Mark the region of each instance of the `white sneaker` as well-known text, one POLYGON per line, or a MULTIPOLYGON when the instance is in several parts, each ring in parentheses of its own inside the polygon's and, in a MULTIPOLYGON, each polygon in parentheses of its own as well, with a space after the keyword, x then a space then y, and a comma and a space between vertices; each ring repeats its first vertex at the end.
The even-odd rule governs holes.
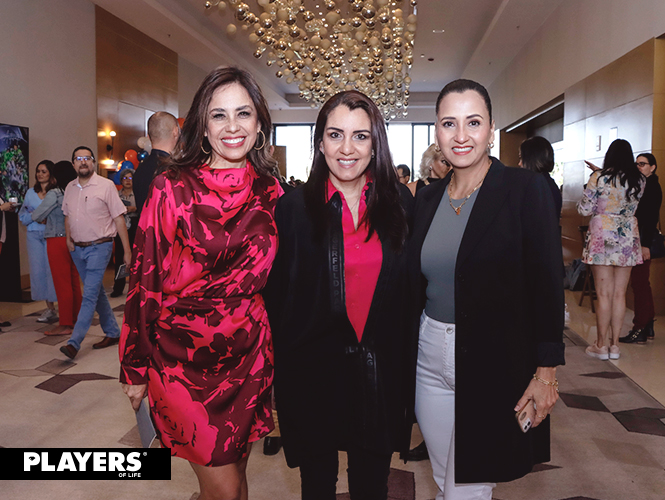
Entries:
POLYGON ((609 359, 615 360, 620 358, 620 351, 619 346, 615 345, 613 345, 609 347, 609 353, 608 351, 609 359))
POLYGON ((585 353, 590 356, 602 360, 609 360, 609 351, 607 346, 599 347, 594 343, 590 345, 586 348, 585 353))
POLYGON ((37 319, 37 322, 44 323, 48 323, 58 317, 54 310, 48 309, 37 319))

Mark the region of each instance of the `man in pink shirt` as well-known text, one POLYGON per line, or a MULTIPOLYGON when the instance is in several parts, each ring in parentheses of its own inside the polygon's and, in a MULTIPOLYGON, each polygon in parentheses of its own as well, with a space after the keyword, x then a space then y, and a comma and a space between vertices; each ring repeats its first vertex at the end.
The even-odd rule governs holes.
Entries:
POLYGON ((96 174, 96 163, 94 154, 90 148, 83 146, 75 148, 72 157, 72 162, 78 174, 78 178, 69 183, 65 190, 62 209, 65 216, 66 239, 68 247, 84 285, 82 303, 72 335, 65 346, 60 348, 61 352, 72 360, 80 350, 81 344, 90 327, 95 310, 98 312, 102 328, 106 336, 103 340, 93 345, 94 350, 118 344, 120 331, 102 283, 103 277, 112 253, 114 236, 119 234, 124 250, 124 262, 128 267, 132 257, 124 215, 127 209, 120 199, 112 181, 96 174))

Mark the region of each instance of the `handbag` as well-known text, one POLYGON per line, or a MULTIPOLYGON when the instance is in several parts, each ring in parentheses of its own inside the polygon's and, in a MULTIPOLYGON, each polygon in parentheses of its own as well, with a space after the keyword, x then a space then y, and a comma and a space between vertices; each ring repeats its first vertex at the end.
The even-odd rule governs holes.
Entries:
POLYGON ((650 253, 651 259, 653 259, 665 257, 665 237, 658 228, 654 236, 650 248, 650 253))

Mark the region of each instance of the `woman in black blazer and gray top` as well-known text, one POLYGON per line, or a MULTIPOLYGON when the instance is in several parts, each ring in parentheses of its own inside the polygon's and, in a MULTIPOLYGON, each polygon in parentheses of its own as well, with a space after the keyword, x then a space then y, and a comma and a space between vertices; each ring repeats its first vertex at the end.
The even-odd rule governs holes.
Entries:
POLYGON ((494 136, 490 97, 484 87, 473 81, 457 80, 443 88, 437 101, 436 143, 454 169, 445 179, 421 190, 416 197, 413 234, 409 247, 409 276, 415 278, 416 313, 422 312, 417 344, 412 346, 413 363, 416 373, 415 412, 426 443, 439 491, 436 499, 490 499, 496 482, 510 481, 528 473, 534 464, 549 460, 549 414, 557 399, 556 366, 564 363, 564 300, 561 273, 562 256, 557 217, 545 178, 524 169, 508 168, 487 154, 494 136), (523 433, 515 418, 515 413, 534 408, 530 431, 523 433))

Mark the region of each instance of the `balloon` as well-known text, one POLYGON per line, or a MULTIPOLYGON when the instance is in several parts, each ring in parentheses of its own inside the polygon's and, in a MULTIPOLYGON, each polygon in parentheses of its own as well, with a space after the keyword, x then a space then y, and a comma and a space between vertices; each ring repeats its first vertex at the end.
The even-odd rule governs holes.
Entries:
POLYGON ((121 171, 128 168, 132 168, 133 169, 135 167, 132 161, 126 161, 121 162, 119 172, 123 172, 121 171))
POLYGON ((137 144, 140 149, 145 149, 145 142, 147 138, 147 137, 143 136, 145 137, 141 137, 137 140, 137 144))
POLYGON ((179 125, 181 129, 185 126, 184 125, 185 118, 181 118, 183 117, 177 119, 179 125))
POLYGON ((130 162, 132 163, 134 167, 138 166, 137 152, 132 149, 128 149, 130 150, 127 150, 124 156, 125 160, 130 162))
POLYGON ((138 153, 137 157, 139 161, 142 161, 146 159, 149 155, 146 151, 142 151, 138 153))

